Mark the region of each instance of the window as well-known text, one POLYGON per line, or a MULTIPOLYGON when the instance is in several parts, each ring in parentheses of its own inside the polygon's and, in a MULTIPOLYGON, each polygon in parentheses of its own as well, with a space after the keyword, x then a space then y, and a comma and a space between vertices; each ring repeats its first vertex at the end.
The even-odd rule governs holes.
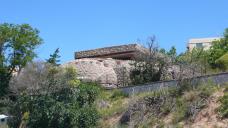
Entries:
POLYGON ((203 43, 196 43, 196 48, 203 48, 203 43))

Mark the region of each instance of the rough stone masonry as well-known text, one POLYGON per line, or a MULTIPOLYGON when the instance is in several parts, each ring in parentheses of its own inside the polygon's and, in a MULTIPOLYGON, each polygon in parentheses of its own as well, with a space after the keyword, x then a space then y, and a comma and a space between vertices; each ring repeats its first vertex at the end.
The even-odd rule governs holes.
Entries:
POLYGON ((103 86, 107 88, 115 88, 115 87, 128 85, 130 82, 129 74, 132 67, 131 64, 133 59, 142 53, 145 53, 147 49, 137 44, 127 44, 129 45, 124 45, 116 46, 101 48, 90 50, 75 52, 75 60, 74 60, 63 65, 66 66, 72 66, 76 68, 79 77, 78 78, 84 81, 89 82, 97 82, 103 86))
POLYGON ((140 45, 136 44, 127 44, 129 45, 124 45, 116 46, 101 48, 90 50, 75 52, 75 60, 69 62, 63 65, 66 66, 72 66, 76 68, 78 74, 78 78, 83 81, 90 82, 96 82, 107 88, 113 88, 125 86, 129 84, 130 82, 130 72, 133 66, 132 66, 134 58, 136 58, 142 54, 145 54, 149 50, 144 47, 140 45))

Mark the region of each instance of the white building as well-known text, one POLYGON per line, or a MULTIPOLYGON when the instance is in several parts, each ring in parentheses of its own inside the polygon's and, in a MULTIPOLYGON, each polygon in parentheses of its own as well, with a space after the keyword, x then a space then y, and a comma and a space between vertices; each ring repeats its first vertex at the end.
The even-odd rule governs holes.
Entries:
POLYGON ((200 38, 190 39, 188 43, 188 46, 187 47, 189 51, 193 51, 191 50, 196 47, 197 48, 202 48, 206 50, 207 50, 212 46, 212 42, 218 40, 222 38, 218 37, 213 37, 211 38, 200 38))

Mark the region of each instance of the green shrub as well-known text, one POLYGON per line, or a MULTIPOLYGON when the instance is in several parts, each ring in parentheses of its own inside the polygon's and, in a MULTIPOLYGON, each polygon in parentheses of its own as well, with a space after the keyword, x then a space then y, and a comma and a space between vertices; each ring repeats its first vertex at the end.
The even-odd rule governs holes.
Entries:
POLYGON ((99 116, 97 111, 95 107, 86 106, 88 107, 84 107, 80 109, 78 115, 77 113, 78 117, 76 117, 78 118, 72 117, 75 118, 76 122, 76 125, 74 127, 76 126, 80 128, 93 128, 93 127, 95 128, 97 126, 97 122, 100 116, 99 116))
POLYGON ((175 124, 183 120, 184 119, 185 119, 187 111, 187 104, 181 99, 177 99, 176 104, 175 113, 174 111, 173 120, 174 125, 175 124))
POLYGON ((199 92, 199 96, 202 98, 207 98, 211 95, 213 94, 213 91, 214 93, 217 89, 219 87, 214 84, 210 82, 206 83, 208 84, 202 84, 198 86, 197 86, 196 90, 199 92))
POLYGON ((114 90, 111 97, 110 98, 114 100, 121 98, 129 97, 128 96, 128 95, 121 91, 116 89, 117 90, 114 90))
POLYGON ((79 87, 78 85, 79 92, 78 93, 77 101, 80 106, 83 107, 83 105, 87 105, 85 104, 92 105, 94 103, 97 98, 100 91, 100 90, 96 84, 90 83, 82 83, 82 85, 81 83, 79 87))
MULTIPOLYGON (((186 89, 186 91, 181 92, 184 94, 180 97, 178 99, 178 95, 176 98, 177 98, 174 108, 175 108, 174 111, 173 123, 175 123, 175 124, 181 121, 186 119, 192 121, 195 117, 199 111, 207 105, 207 100, 216 89, 216 87, 213 83, 209 82, 205 84, 200 84, 190 89, 186 89)), ((171 93, 176 92, 175 90, 173 91, 172 89, 171 93)))
POLYGON ((109 107, 101 109, 98 111, 101 113, 102 117, 109 117, 114 115, 117 114, 124 112, 124 111, 128 106, 126 103, 125 104, 123 99, 119 99, 115 101, 113 101, 111 102, 109 107))
MULTIPOLYGON (((52 69, 48 70, 51 77, 44 77, 45 82, 44 86, 40 86, 40 90, 26 91, 19 94, 14 104, 11 104, 9 114, 16 117, 9 121, 10 127, 19 127, 22 121, 25 123, 26 127, 31 128, 73 128, 77 127, 88 128, 96 127, 99 119, 99 115, 94 103, 98 95, 100 90, 95 84, 89 83, 82 83, 78 82, 74 83, 68 81, 77 81, 76 72, 71 68, 65 68, 62 70, 58 70, 52 69), (48 86, 51 90, 46 91, 48 86)), ((35 84, 40 84, 40 81, 35 84)))
POLYGON ((221 70, 226 71, 228 68, 228 53, 225 54, 215 61, 216 64, 221 70))
POLYGON ((116 114, 122 113, 128 106, 128 95, 117 89, 113 90, 101 90, 101 92, 99 94, 98 100, 96 102, 98 109, 99 113, 101 114, 103 118, 106 118, 112 116, 116 114), (105 106, 104 106, 100 104, 105 104, 105 106))
POLYGON ((150 128, 152 126, 156 126, 158 128, 164 128, 165 127, 165 123, 160 119, 155 117, 150 117, 147 121, 143 122, 139 127, 140 128, 150 128))
POLYGON ((223 118, 228 118, 228 86, 227 86, 224 91, 224 95, 220 100, 221 105, 218 109, 218 110, 220 114, 223 118))
POLYGON ((183 95, 184 93, 185 92, 193 89, 193 87, 191 83, 190 79, 184 79, 178 82, 178 86, 176 87, 170 88, 169 91, 169 95, 172 97, 179 97, 183 95))
POLYGON ((20 96, 17 101, 12 107, 10 113, 16 117, 13 122, 10 122, 10 126, 14 127, 19 126, 21 120, 24 113, 29 113, 27 123, 27 127, 38 128, 63 128, 68 127, 66 128, 81 127, 86 128, 95 127, 99 118, 98 112, 97 111, 93 104, 98 93, 93 91, 97 89, 91 85, 87 84, 79 85, 79 88, 75 88, 75 89, 62 92, 60 95, 62 98, 56 96, 58 93, 47 95, 42 95, 32 96, 25 94, 20 96))

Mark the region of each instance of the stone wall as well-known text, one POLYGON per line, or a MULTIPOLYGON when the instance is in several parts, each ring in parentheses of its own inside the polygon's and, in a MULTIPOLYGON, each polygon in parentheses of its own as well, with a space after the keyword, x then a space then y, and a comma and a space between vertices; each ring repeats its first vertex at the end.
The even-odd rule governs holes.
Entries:
MULTIPOLYGON (((162 89, 172 87, 176 87, 178 82, 177 80, 171 80, 169 81, 164 81, 156 82, 148 84, 141 85, 135 86, 131 86, 119 88, 119 90, 120 90, 127 94, 132 95, 130 94, 135 94, 144 92, 148 92, 162 89)), ((195 82, 200 82, 205 83, 209 81, 210 81, 216 84, 217 86, 218 84, 220 85, 225 83, 228 82, 228 72, 224 73, 216 74, 201 76, 199 76, 192 79, 193 84, 195 82)))
POLYGON ((84 59, 80 59, 74 60, 63 65, 64 66, 71 66, 76 68, 78 74, 78 78, 83 81, 88 82, 96 82, 102 85, 103 87, 108 88, 115 88, 121 86, 128 85, 130 79, 129 78, 130 71, 131 67, 130 62, 132 61, 126 60, 119 60, 108 58, 82 58, 84 59))

